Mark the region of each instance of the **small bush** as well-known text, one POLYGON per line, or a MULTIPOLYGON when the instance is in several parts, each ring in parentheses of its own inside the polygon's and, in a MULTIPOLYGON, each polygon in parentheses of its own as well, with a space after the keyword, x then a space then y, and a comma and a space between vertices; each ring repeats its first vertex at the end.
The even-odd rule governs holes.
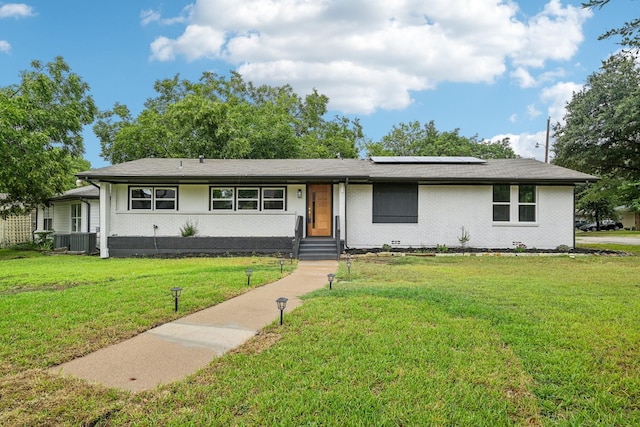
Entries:
POLYGON ((182 237, 191 237, 197 235, 198 233, 197 225, 192 222, 191 220, 187 220, 184 226, 180 228, 181 233, 182 237))
POLYGON ((556 250, 562 252, 568 252, 570 251, 570 247, 566 245, 561 245, 557 246, 556 250))

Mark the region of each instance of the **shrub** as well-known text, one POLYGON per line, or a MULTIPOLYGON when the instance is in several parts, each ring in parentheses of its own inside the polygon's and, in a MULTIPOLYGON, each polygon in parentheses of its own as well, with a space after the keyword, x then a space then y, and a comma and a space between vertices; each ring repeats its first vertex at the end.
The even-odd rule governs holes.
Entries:
POLYGON ((184 237, 189 237, 197 235, 198 232, 197 225, 192 222, 191 220, 187 220, 184 226, 180 228, 181 234, 184 237))

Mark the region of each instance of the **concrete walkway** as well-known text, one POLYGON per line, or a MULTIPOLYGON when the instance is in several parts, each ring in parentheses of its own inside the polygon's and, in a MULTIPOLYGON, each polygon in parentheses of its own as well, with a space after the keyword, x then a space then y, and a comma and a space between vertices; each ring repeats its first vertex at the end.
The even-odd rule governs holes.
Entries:
POLYGON ((121 343, 100 350, 50 369, 51 372, 78 377, 111 387, 132 391, 146 390, 181 379, 210 363, 213 359, 242 344, 280 316, 275 300, 280 297, 288 298, 285 314, 301 304, 300 296, 328 285, 327 274, 337 272, 337 261, 300 261, 296 270, 282 279, 252 290, 244 294, 214 306, 152 329, 121 343))

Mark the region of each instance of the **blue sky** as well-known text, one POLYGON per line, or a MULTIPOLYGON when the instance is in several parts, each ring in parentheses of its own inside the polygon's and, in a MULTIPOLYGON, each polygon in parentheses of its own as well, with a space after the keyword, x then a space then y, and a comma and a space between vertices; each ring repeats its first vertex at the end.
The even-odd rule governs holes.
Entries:
MULTIPOLYGON (((176 75, 196 81, 205 70, 225 75, 231 70, 239 71, 247 81, 275 85, 291 84, 300 96, 315 88, 330 97, 330 115, 339 114, 359 118, 369 139, 378 140, 401 122, 434 120, 439 131, 459 129, 462 135, 495 140, 508 135, 517 154, 544 160, 544 148, 535 148, 536 141, 544 145, 547 117, 561 122, 565 102, 617 47, 615 40, 597 41, 598 35, 636 16, 637 0, 616 0, 599 11, 582 10, 579 0, 518 1, 476 0, 175 0, 163 2, 144 0, 113 0, 106 2, 79 0, 0 2, 0 87, 19 82, 19 71, 27 69, 33 58, 46 62, 60 55, 91 86, 91 93, 101 111, 111 108, 115 102, 126 104, 136 116, 147 98, 154 97, 153 82, 176 75)), ((99 142, 89 127, 84 133, 86 156, 94 168, 108 165, 100 156, 99 142)))

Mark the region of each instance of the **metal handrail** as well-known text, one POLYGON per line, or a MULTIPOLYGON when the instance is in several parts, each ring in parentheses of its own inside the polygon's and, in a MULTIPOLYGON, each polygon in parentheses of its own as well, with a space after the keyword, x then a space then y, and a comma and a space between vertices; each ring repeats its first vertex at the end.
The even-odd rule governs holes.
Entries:
POLYGON ((336 247, 337 259, 340 259, 341 246, 340 242, 341 240, 340 231, 341 233, 340 226, 340 218, 337 214, 335 217, 335 227, 336 247))
POLYGON ((292 251, 293 249, 293 257, 297 259, 298 257, 300 244, 303 234, 303 216, 297 216, 296 221, 294 232, 293 246, 292 251))

